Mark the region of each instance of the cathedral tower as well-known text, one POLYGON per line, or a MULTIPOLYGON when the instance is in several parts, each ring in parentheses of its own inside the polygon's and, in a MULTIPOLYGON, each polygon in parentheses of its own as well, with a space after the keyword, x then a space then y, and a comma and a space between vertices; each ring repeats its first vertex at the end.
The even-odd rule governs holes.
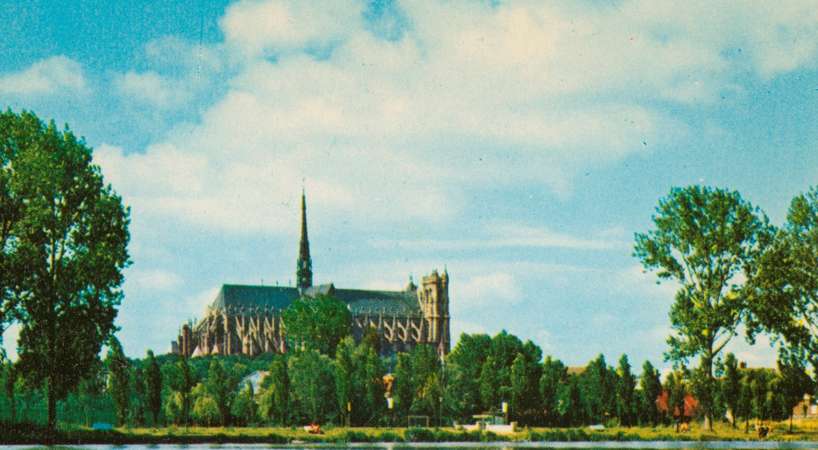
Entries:
POLYGON ((449 281, 448 272, 444 270, 442 276, 435 270, 429 275, 423 277, 420 285, 417 290, 418 299, 422 313, 429 327, 428 341, 438 343, 438 352, 441 356, 447 354, 450 350, 450 334, 449 297, 448 293, 449 281))
POLYGON ((305 194, 302 189, 301 208, 301 234, 299 248, 299 254, 297 262, 296 285, 299 289, 306 289, 312 286, 312 264, 310 254, 307 227, 305 194))

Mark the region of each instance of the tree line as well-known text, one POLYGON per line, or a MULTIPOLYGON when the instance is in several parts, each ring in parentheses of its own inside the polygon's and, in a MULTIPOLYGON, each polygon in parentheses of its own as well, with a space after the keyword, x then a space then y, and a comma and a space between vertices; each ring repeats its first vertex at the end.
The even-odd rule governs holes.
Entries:
MULTIPOLYGON (((701 384, 696 371, 681 365, 663 377, 650 361, 645 361, 637 374, 625 354, 611 367, 602 354, 582 367, 570 368, 554 357, 544 357, 539 347, 504 331, 492 337, 484 334, 462 334, 453 351, 442 360, 432 346, 420 345, 409 352, 380 357, 371 338, 356 343, 350 335, 341 339, 333 356, 309 349, 252 358, 225 356, 186 358, 175 355, 156 356, 151 352, 142 360, 127 359, 116 341, 112 343, 104 360, 59 406, 62 421, 86 425, 105 420, 123 426, 199 425, 204 426, 285 426, 315 423, 357 426, 406 426, 409 416, 427 416, 433 426, 472 422, 477 414, 503 415, 502 403, 507 403, 507 418, 522 425, 567 427, 598 424, 623 426, 677 424, 711 414, 749 430, 750 421, 790 419, 804 393, 813 393, 814 385, 804 367, 779 361, 779 368, 742 368, 732 353, 716 363, 716 382, 709 412, 701 407, 701 384), (263 379, 251 379, 263 370, 263 379)), ((43 395, 15 378, 13 365, 5 364, 2 379, 5 391, 0 410, 9 411, 4 420, 37 420, 24 411, 44 402, 43 395)))

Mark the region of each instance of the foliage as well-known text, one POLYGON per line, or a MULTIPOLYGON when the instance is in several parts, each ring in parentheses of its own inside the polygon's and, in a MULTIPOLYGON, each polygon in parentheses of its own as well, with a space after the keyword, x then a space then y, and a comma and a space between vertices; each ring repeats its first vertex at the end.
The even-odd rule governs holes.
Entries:
POLYGON ((290 384, 288 372, 288 364, 286 355, 277 355, 272 361, 269 370, 269 376, 265 379, 264 390, 261 399, 261 414, 274 423, 283 425, 289 423, 290 417, 290 384))
POLYGON ((255 401, 255 395, 252 383, 247 382, 244 387, 235 398, 231 407, 231 412, 238 424, 246 426, 255 423, 257 419, 257 405, 255 401))
POLYGON ((737 418, 740 410, 739 406, 741 391, 741 377, 738 368, 738 361, 733 353, 728 353, 725 358, 724 363, 724 375, 721 381, 721 387, 722 397, 726 407, 733 417, 732 426, 735 427, 737 418))
POLYGON ((228 377, 222 364, 219 360, 215 359, 211 361, 207 377, 205 381, 205 387, 210 398, 216 403, 218 410, 219 422, 223 427, 228 424, 230 417, 230 411, 235 382, 228 377))
POLYGON ((284 311, 282 315, 287 337, 292 347, 304 350, 314 350, 325 355, 334 356, 336 347, 340 341, 351 333, 351 314, 346 304, 328 295, 318 295, 314 297, 302 297, 296 300, 284 311))
POLYGON ((130 364, 124 354, 120 343, 116 338, 112 338, 109 342, 109 350, 105 362, 108 372, 108 389, 113 399, 117 415, 117 423, 121 426, 125 424, 128 418, 128 414, 130 403, 130 364))
POLYGON ((616 413, 622 425, 626 426, 630 426, 634 424, 635 406, 635 392, 636 381, 631 371, 631 367, 627 357, 624 353, 620 358, 617 370, 616 397, 616 413))
MULTIPOLYGON (((714 382, 713 363, 716 357, 736 333, 736 329, 748 313, 749 305, 738 280, 739 274, 751 279, 760 255, 771 239, 772 229, 763 213, 744 200, 738 192, 699 186, 672 189, 668 197, 661 199, 653 217, 655 229, 645 233, 637 233, 634 254, 646 269, 657 270, 658 279, 672 279, 680 286, 670 312, 671 323, 675 334, 668 338, 669 350, 668 357, 676 361, 685 361, 692 356, 699 356, 703 379, 700 385, 710 390, 714 382)), ((704 418, 710 423, 712 407, 710 396, 702 399, 702 406, 708 413, 704 418)))
POLYGON ((548 425, 556 425, 559 423, 558 402, 558 396, 559 386, 567 384, 567 369, 562 362, 549 356, 544 360, 542 374, 539 383, 539 391, 542 408, 544 412, 544 422, 548 425))
POLYGON ((656 403, 657 399, 661 395, 662 389, 659 372, 649 361, 645 361, 642 368, 642 373, 640 377, 639 384, 638 408, 640 412, 641 420, 643 424, 657 425, 660 421, 658 409, 656 403))
POLYGON ((782 348, 788 359, 799 359, 811 365, 814 371, 818 371, 818 272, 814 269, 818 263, 818 185, 792 199, 788 212, 786 222, 776 235, 773 243, 766 250, 760 259, 757 272, 751 277, 749 283, 753 299, 750 326, 751 332, 767 331, 782 339, 786 345, 782 348))
MULTIPOLYGON (((48 389, 48 429, 55 430, 57 401, 62 399, 86 377, 97 359, 102 345, 114 333, 114 321, 121 298, 122 270, 130 263, 127 251, 129 215, 120 198, 104 181, 99 167, 92 163, 92 150, 67 129, 60 131, 53 122, 46 126, 32 113, 15 114, 9 111, 0 115, 0 154, 2 208, 11 207, 14 218, 13 225, 3 231, 0 240, 4 278, 14 278, 14 290, 9 292, 7 281, 0 281, 0 293, 3 304, 0 322, 5 321, 8 311, 21 326, 18 348, 20 373, 32 385, 43 385, 48 389)), ((4 218, 3 225, 10 226, 9 220, 4 218)))
POLYGON ((145 380, 147 409, 151 414, 154 426, 157 426, 159 422, 159 415, 161 411, 162 397, 162 387, 163 387, 161 370, 152 350, 147 351, 147 358, 145 363, 147 367, 145 380))
POLYGON ((449 396, 447 403, 451 412, 458 420, 463 421, 470 419, 472 415, 479 413, 481 409, 480 385, 479 380, 482 368, 491 346, 491 338, 484 334, 469 334, 463 333, 452 351, 446 358, 446 375, 449 382, 447 392, 449 396))
POLYGON ((324 423, 332 421, 336 415, 336 409, 333 402, 326 400, 334 398, 335 394, 333 363, 327 356, 321 354, 314 350, 308 350, 289 357, 288 366, 288 378, 293 381, 290 393, 292 401, 291 406, 294 416, 305 422, 324 423))

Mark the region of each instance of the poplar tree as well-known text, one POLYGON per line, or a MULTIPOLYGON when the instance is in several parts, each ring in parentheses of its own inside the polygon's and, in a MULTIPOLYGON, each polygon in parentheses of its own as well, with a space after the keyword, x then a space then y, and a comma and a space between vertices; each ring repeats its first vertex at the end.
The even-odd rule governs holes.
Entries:
POLYGON ((106 359, 105 364, 108 370, 108 383, 109 391, 114 403, 117 419, 118 426, 124 426, 127 422, 130 403, 130 364, 124 354, 120 343, 116 338, 112 338, 109 343, 109 350, 106 359))
POLYGON ((739 404, 741 392, 741 376, 738 367, 738 362, 733 353, 728 353, 725 358, 724 363, 724 376, 721 385, 722 397, 732 417, 731 426, 736 429, 736 422, 740 413, 739 409, 739 404))
MULTIPOLYGON (((671 324, 674 332, 668 339, 669 351, 666 356, 677 362, 684 362, 693 357, 699 357, 701 378, 700 383, 707 384, 708 391, 715 383, 713 365, 719 354, 737 333, 737 328, 749 314, 749 301, 739 277, 752 278, 755 274, 759 257, 772 239, 773 231, 765 215, 743 199, 738 192, 699 186, 690 186, 685 188, 673 188, 668 196, 660 200, 653 219, 655 228, 647 233, 636 233, 634 254, 647 270, 656 270, 660 280, 674 280, 679 286, 670 313, 671 324)), ((712 430, 712 406, 702 399, 705 416, 705 429, 712 430)))
POLYGON ((17 366, 29 385, 44 387, 47 394, 47 426, 50 434, 56 430, 57 403, 89 375, 104 343, 111 337, 115 329, 114 322, 121 299, 122 270, 130 263, 127 251, 129 215, 120 198, 104 180, 99 167, 93 164, 91 149, 66 128, 60 131, 53 122, 45 126, 33 113, 15 114, 9 111, 0 117, 0 203, 1 212, 0 274, 0 322, 7 322, 7 312, 21 325, 17 366), (13 279, 14 291, 9 290, 8 277, 13 279), (12 211, 13 223, 5 216, 7 210, 12 211))
POLYGON ((159 418, 159 414, 161 410, 162 402, 162 376, 160 368, 155 358, 153 351, 148 350, 146 364, 146 399, 148 411, 151 413, 154 427, 158 426, 159 418))
POLYGON ((620 359, 617 371, 616 397, 617 415, 624 426, 630 427, 634 422, 633 416, 635 403, 634 398, 634 391, 636 383, 632 373, 630 364, 628 360, 627 355, 623 354, 620 359))
POLYGON ((659 421, 658 409, 656 403, 657 399, 661 395, 662 389, 659 372, 648 360, 643 365, 639 383, 640 388, 638 400, 643 421, 655 426, 659 421))

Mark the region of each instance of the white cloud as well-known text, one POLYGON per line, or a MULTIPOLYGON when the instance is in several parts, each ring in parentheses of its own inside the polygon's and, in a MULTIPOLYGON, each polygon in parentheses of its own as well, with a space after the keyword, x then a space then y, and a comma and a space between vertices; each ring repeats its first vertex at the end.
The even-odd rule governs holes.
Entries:
POLYGON ((117 75, 114 80, 114 86, 120 94, 127 97, 134 102, 147 104, 162 109, 181 106, 191 98, 192 94, 187 88, 186 83, 166 78, 153 71, 141 73, 131 71, 124 74, 117 75))
POLYGON ((561 248, 577 250, 609 250, 626 248, 628 244, 612 238, 617 236, 611 236, 611 231, 607 230, 587 236, 577 236, 552 230, 544 227, 536 227, 511 223, 494 223, 486 226, 482 233, 478 233, 472 238, 458 238, 445 240, 425 239, 374 239, 369 242, 376 248, 388 248, 406 250, 427 250, 438 251, 491 249, 496 248, 561 248))
MULTIPOLYGON (((719 92, 740 90, 732 77, 739 65, 748 64, 761 76, 770 76, 812 62, 816 51, 807 24, 814 13, 786 7, 769 14, 769 8, 752 3, 717 9, 706 3, 681 5, 627 2, 614 8, 592 6, 583 10, 534 2, 498 5, 425 2, 402 5, 410 25, 401 40, 385 41, 368 32, 361 17, 361 2, 321 5, 291 1, 243 1, 230 6, 220 22, 226 42, 202 50, 206 67, 233 65, 226 95, 206 110, 198 123, 188 124, 143 151, 117 154, 101 161, 119 168, 123 194, 145 213, 238 233, 269 231, 290 233, 295 199, 305 177, 313 210, 328 222, 347 220, 353 228, 370 230, 382 225, 449 223, 481 199, 471 194, 482 186, 547 188, 561 196, 570 195, 574 177, 581 171, 659 150, 691 130, 655 106, 657 101, 691 103, 717 100, 719 92), (731 58, 728 51, 741 47, 751 59, 731 58)), ((186 91, 173 81, 149 72, 122 74, 120 88, 160 107, 180 101, 186 91)), ((579 239, 549 230, 524 230, 526 235, 504 245, 600 249, 612 244, 605 237, 579 239)), ((158 60, 164 52, 190 54, 192 47, 168 40, 152 43, 145 52, 158 60)))
POLYGON ((360 14, 363 3, 352 1, 335 1, 319 5, 312 3, 293 0, 261 1, 250 0, 236 3, 230 6, 221 21, 221 27, 225 35, 227 44, 240 52, 251 56, 270 51, 289 50, 309 45, 316 46, 327 45, 346 36, 350 30, 358 28, 361 21, 360 14))
POLYGON ((154 269, 148 269, 146 270, 129 270, 126 274, 126 289, 137 291, 166 291, 171 290, 179 286, 182 282, 181 277, 175 273, 170 271, 154 269))
POLYGON ((0 74, 0 94, 9 95, 59 95, 86 94, 89 90, 82 66, 79 62, 65 56, 60 55, 50 57, 36 62, 27 68, 17 72, 0 74))
POLYGON ((513 275, 506 273, 490 273, 463 279, 453 284, 450 290, 450 297, 458 300, 450 306, 455 310, 464 310, 484 306, 493 303, 500 303, 511 306, 522 300, 522 294, 513 275))

